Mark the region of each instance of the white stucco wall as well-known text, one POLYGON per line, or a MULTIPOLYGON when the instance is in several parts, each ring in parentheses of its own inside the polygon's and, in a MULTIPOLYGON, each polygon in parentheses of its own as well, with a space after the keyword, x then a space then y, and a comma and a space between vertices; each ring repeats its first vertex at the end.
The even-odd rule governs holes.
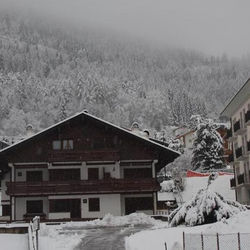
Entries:
MULTIPOLYGON (((105 216, 105 215, 109 213, 116 216, 120 216, 121 214, 121 209, 120 194, 106 194, 100 195, 94 194, 92 195, 67 195, 53 196, 49 196, 49 199, 77 199, 77 198, 81 199, 81 217, 84 218, 101 218, 105 216), (90 198, 99 198, 100 200, 100 211, 96 212, 93 212, 89 211, 89 207, 88 200, 90 198), (83 203, 83 200, 87 200, 87 203, 83 203)), ((61 213, 57 213, 58 219, 61 213)))
POLYGON ((43 181, 48 181, 49 177, 48 169, 44 168, 31 168, 33 169, 29 168, 16 168, 15 172, 16 176, 16 181, 18 181, 22 182, 26 181, 26 172, 29 171, 42 171, 43 177, 43 181), (21 174, 21 176, 17 176, 19 175, 20 172, 21 174))
POLYGON ((16 218, 12 218, 15 220, 23 220, 23 215, 27 213, 26 201, 31 200, 43 200, 43 212, 47 215, 48 215, 49 209, 49 205, 48 198, 46 197, 19 197, 15 199, 16 209, 15 214, 16 212, 16 218))

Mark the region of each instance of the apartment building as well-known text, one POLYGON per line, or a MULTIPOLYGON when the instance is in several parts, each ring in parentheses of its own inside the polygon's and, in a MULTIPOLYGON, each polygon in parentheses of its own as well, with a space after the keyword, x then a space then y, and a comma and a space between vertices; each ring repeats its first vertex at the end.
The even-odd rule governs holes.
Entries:
POLYGON ((230 143, 232 153, 229 159, 234 168, 234 177, 231 181, 231 187, 235 189, 236 195, 236 199, 243 204, 250 204, 250 78, 241 88, 234 96, 230 101, 221 114, 222 116, 230 118, 231 124, 231 128, 228 132, 228 140, 230 143))

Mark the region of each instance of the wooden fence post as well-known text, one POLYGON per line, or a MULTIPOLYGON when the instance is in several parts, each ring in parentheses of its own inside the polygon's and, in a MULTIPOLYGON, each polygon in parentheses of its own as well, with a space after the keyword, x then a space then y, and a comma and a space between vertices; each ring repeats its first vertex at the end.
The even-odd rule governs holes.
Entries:
POLYGON ((183 230, 183 250, 185 250, 185 232, 183 230))
POLYGON ((202 232, 201 234, 201 240, 202 250, 204 250, 204 240, 202 232))
POLYGON ((219 234, 217 232, 217 250, 220 250, 219 239, 219 234))
POLYGON ((241 246, 240 237, 240 233, 238 231, 238 249, 241 250, 241 246))

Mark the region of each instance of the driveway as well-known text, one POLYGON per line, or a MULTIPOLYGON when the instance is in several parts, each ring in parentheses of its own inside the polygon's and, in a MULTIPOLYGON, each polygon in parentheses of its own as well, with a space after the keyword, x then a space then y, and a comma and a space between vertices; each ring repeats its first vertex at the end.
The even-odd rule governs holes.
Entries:
MULTIPOLYGON (((125 237, 129 236, 133 234, 142 230, 149 229, 150 227, 151 226, 140 225, 136 225, 138 226, 116 227, 112 227, 92 228, 86 229, 88 228, 82 228, 84 231, 85 236, 84 236, 82 240, 78 246, 73 249, 76 250, 125 250, 125 237)), ((77 230, 79 234, 79 227, 77 230)))

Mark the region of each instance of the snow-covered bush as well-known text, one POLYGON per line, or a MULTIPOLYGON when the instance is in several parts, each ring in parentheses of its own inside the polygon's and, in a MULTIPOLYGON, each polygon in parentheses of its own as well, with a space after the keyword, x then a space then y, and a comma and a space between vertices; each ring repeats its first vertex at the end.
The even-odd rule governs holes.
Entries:
POLYGON ((169 217, 169 221, 171 226, 175 226, 183 224, 188 226, 192 226, 211 223, 219 221, 223 219, 227 219, 240 212, 247 210, 244 206, 237 202, 225 200, 221 195, 217 193, 212 191, 208 188, 199 190, 197 194, 189 201, 185 203, 172 212, 169 217))

